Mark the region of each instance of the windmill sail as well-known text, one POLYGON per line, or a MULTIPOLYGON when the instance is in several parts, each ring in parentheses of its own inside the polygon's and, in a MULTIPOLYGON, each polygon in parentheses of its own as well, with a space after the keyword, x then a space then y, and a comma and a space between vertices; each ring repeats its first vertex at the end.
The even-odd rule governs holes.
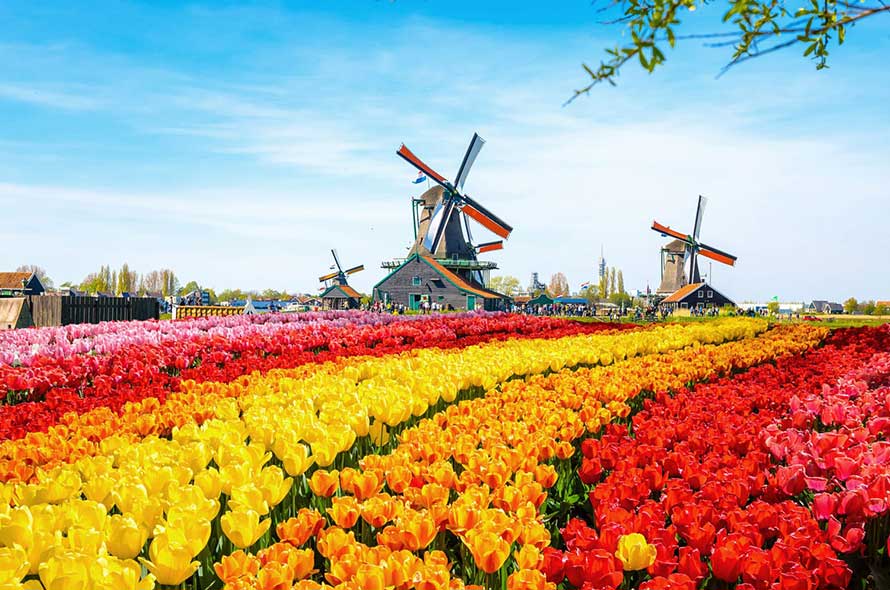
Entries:
POLYGON ((478 154, 485 142, 477 133, 474 133, 458 172, 455 178, 455 185, 459 192, 461 191, 471 168, 478 154))

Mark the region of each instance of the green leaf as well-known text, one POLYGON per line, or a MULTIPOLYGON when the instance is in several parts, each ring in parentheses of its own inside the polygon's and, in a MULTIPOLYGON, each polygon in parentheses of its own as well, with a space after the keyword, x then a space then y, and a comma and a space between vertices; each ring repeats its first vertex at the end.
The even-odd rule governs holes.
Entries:
POLYGON ((647 69, 647 70, 651 71, 650 65, 642 51, 639 51, 638 56, 639 56, 639 60, 643 68, 647 69))
POLYGON ((839 45, 844 44, 846 27, 842 25, 842 26, 838 27, 838 43, 839 45))

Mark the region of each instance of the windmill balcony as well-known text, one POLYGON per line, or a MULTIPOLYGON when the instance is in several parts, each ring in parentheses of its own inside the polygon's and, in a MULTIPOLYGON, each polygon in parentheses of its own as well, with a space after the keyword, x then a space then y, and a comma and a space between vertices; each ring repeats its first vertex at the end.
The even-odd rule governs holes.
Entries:
MULTIPOLYGON (((497 263, 488 261, 461 259, 435 258, 436 262, 449 269, 478 270, 492 270, 498 268, 497 263)), ((405 262, 405 258, 389 260, 381 262, 381 267, 385 269, 395 269, 405 262)))

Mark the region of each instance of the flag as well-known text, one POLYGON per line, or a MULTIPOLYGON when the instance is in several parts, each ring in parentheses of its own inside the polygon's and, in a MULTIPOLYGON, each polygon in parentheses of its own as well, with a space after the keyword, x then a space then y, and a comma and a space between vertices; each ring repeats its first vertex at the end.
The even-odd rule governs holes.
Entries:
POLYGON ((581 284, 581 290, 589 288, 590 283, 588 282, 586 282, 581 284))
POLYGON ((427 181, 427 176, 421 171, 419 171, 417 176, 415 180, 412 181, 413 184, 420 184, 427 181))
POLYGON ((772 301, 774 301, 778 302, 778 296, 773 296, 772 299, 772 301))

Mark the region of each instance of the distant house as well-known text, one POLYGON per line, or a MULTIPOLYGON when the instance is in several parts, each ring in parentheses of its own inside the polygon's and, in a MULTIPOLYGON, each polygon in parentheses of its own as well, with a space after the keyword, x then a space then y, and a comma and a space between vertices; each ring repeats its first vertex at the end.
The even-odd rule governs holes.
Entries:
POLYGON ((0 272, 0 297, 15 297, 25 295, 40 295, 45 293, 45 288, 36 274, 27 272, 0 272))
POLYGON ((725 306, 735 306, 734 302, 705 282, 689 284, 679 289, 661 301, 661 305, 664 305, 674 309, 696 309, 717 308, 725 306))
POLYGON ((362 295, 349 285, 345 284, 334 284, 327 288, 320 296, 322 303, 322 308, 335 310, 356 309, 360 306, 362 295))
POLYGON ((830 314, 842 314, 844 310, 841 304, 824 300, 814 300, 806 307, 806 311, 813 313, 830 314))

